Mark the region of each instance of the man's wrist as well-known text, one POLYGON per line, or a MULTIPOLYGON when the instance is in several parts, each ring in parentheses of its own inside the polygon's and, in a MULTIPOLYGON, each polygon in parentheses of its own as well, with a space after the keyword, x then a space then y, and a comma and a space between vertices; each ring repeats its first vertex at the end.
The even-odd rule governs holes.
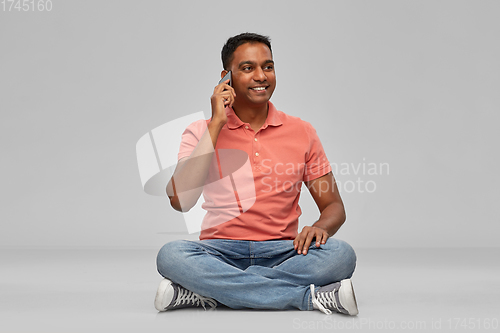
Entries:
POLYGON ((325 225, 324 221, 318 220, 312 226, 323 230, 327 232, 330 237, 333 235, 329 232, 329 231, 328 227, 325 225))
POLYGON ((212 129, 219 131, 222 129, 225 124, 223 121, 222 121, 211 119, 207 126, 208 126, 209 130, 212 129))

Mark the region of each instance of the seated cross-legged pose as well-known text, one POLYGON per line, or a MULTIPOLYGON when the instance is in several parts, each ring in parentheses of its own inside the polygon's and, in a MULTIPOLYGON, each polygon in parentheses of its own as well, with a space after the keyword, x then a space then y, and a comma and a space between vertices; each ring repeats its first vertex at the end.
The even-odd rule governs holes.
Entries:
POLYGON ((275 67, 269 38, 253 33, 244 33, 228 39, 222 50, 222 78, 231 72, 231 79, 224 80, 215 87, 211 100, 212 116, 209 120, 200 120, 189 125, 183 133, 177 166, 166 190, 173 208, 185 212, 192 208, 203 193, 203 208, 207 211, 202 223, 199 241, 177 240, 165 244, 157 255, 157 269, 163 277, 155 297, 155 307, 159 311, 190 307, 214 308, 221 304, 234 309, 319 310, 327 314, 334 312, 356 316, 358 310, 351 279, 356 263, 356 255, 351 246, 342 240, 331 238, 345 221, 345 211, 330 165, 316 132, 310 123, 277 110, 270 100, 276 85, 275 67), (320 211, 319 220, 298 232, 298 219, 302 212, 298 204, 302 183, 307 187, 320 211))

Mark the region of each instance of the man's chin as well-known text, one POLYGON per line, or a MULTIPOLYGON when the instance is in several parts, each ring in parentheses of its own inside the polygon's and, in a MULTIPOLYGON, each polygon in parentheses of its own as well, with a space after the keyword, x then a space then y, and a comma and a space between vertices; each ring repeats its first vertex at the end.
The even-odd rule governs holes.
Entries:
POLYGON ((253 97, 249 99, 251 103, 258 105, 267 104, 267 103, 270 99, 272 95, 267 95, 267 94, 264 96, 251 96, 253 97))
POLYGON ((261 107, 267 105, 267 104, 270 99, 271 98, 266 98, 268 99, 256 100, 252 101, 251 105, 254 107, 261 107))

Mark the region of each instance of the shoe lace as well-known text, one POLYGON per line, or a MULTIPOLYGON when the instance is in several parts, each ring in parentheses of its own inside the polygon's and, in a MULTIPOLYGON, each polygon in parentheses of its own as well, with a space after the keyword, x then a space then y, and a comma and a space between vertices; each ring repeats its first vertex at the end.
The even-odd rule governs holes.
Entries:
POLYGON ((188 290, 184 288, 179 288, 177 298, 173 306, 174 307, 185 304, 191 305, 202 306, 206 311, 206 304, 208 304, 212 309, 216 308, 217 304, 215 300, 211 298, 204 297, 200 295, 188 290))
POLYGON ((327 308, 332 308, 340 312, 335 296, 336 289, 329 292, 321 292, 315 293, 313 284, 310 285, 311 293, 311 298, 313 303, 317 306, 319 310, 328 315, 333 313, 327 308))

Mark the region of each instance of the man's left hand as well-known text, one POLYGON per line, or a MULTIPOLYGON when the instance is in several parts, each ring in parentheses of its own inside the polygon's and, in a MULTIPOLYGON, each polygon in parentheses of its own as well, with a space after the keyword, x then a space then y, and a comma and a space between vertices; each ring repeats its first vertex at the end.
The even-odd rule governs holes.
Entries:
POLYGON ((296 253, 306 255, 309 247, 314 237, 316 241, 316 247, 320 247, 320 244, 325 244, 328 238, 330 237, 326 230, 318 227, 312 226, 305 226, 302 230, 297 236, 294 240, 293 245, 294 243, 294 249, 298 251, 296 253))

